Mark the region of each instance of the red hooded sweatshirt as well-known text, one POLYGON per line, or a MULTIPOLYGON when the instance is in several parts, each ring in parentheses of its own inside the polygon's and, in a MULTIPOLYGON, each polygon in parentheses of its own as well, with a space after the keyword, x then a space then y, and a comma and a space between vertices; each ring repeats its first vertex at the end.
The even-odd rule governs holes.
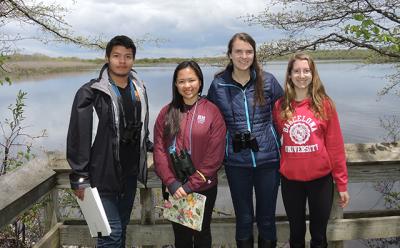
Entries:
POLYGON ((182 149, 190 150, 190 130, 191 128, 191 157, 194 167, 201 173, 194 173, 183 186, 177 179, 174 172, 168 149, 173 143, 173 139, 168 140, 164 139, 163 135, 165 124, 165 120, 169 105, 163 107, 157 118, 154 129, 154 159, 155 171, 172 194, 182 185, 187 194, 194 191, 203 191, 217 185, 217 172, 221 166, 224 156, 226 128, 223 118, 218 108, 212 103, 204 98, 197 100, 197 107, 196 104, 186 109, 182 115, 180 125, 180 130, 176 138, 176 151, 178 155, 182 149))
POLYGON ((324 108, 327 114, 328 120, 316 118, 312 111, 310 97, 300 102, 292 102, 293 106, 295 110, 292 117, 284 122, 280 115, 283 97, 275 103, 273 113, 274 119, 278 132, 282 138, 280 169, 281 174, 290 180, 303 181, 309 181, 323 177, 331 173, 336 183, 339 192, 343 192, 347 191, 348 176, 347 171, 344 144, 337 113, 335 109, 330 104, 328 100, 324 100, 324 108))

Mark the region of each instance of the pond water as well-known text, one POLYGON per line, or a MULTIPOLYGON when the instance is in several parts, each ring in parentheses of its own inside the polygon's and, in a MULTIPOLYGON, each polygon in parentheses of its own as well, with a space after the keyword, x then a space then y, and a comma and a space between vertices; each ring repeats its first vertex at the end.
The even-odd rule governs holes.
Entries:
MULTIPOLYGON (((338 111, 345 143, 362 143, 386 141, 388 132, 382 126, 380 122, 400 115, 400 110, 399 106, 400 98, 390 94, 379 98, 377 92, 383 88, 386 83, 385 75, 395 72, 392 64, 366 65, 353 62, 339 63, 317 63, 319 73, 328 93, 334 99, 338 111)), ((68 73, 45 75, 38 77, 18 80, 10 86, 0 86, 0 120, 11 117, 6 107, 15 102, 15 96, 19 89, 27 92, 25 115, 27 124, 29 124, 28 131, 33 134, 37 134, 43 129, 47 129, 48 137, 35 142, 35 146, 47 151, 52 150, 65 151, 65 144, 71 106, 75 92, 84 83, 97 76, 97 71, 92 70, 76 73, 68 73)), ((155 119, 159 111, 171 98, 171 81, 175 65, 168 65, 164 66, 140 67, 135 68, 146 83, 150 104, 150 127, 151 137, 155 119)), ((385 207, 382 195, 374 189, 374 183, 364 182, 366 183, 352 183, 349 188, 351 203, 345 211, 379 209, 385 207)), ((219 190, 216 209, 229 214, 233 213, 229 189, 223 185, 219 190)), ((278 80, 282 85, 285 74, 286 63, 276 62, 266 64, 265 69, 275 75, 278 80)), ((208 66, 202 66, 205 82, 203 94, 206 94, 214 74, 223 68, 208 66)), ((284 214, 284 208, 279 194, 277 214, 284 214)), ((397 182, 394 186, 399 192, 400 186, 397 182)), ((349 247, 356 247, 351 242, 349 247)), ((138 214, 139 208, 134 210, 138 214)))

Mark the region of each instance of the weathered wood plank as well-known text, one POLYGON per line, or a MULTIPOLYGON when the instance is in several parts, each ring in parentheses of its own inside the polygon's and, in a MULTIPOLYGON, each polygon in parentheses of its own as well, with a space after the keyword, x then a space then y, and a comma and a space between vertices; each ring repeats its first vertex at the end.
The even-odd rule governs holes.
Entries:
POLYGON ((60 247, 60 228, 62 225, 62 223, 56 223, 50 230, 50 231, 45 234, 40 241, 36 243, 33 247, 34 248, 53 248, 60 247))
MULTIPOLYGON (((330 220, 343 219, 344 211, 343 213, 343 208, 342 208, 336 203, 339 202, 340 196, 338 191, 336 190, 334 190, 333 202, 331 211, 330 216, 330 220)), ((329 241, 328 243, 328 247, 339 248, 343 248, 344 244, 343 241, 329 241)))
POLYGON ((141 224, 146 225, 151 225, 155 223, 155 205, 154 201, 153 192, 151 188, 145 189, 141 188, 143 189, 140 189, 140 194, 141 214, 141 224))
MULTIPOLYGON (((328 240, 333 241, 362 239, 377 238, 383 238, 396 237, 400 236, 400 216, 393 216, 389 217, 366 218, 352 219, 338 219, 329 222, 327 232, 328 240)), ((174 240, 171 224, 142 225, 134 224, 129 224, 127 232, 127 240, 128 244, 139 245, 158 245, 173 244, 174 240)), ((83 225, 64 225, 60 227, 61 245, 83 245, 94 246, 94 241, 90 236, 87 226, 83 225)), ((212 235, 214 244, 222 244, 229 245, 235 243, 235 223, 212 223, 212 235)), ((287 242, 289 235, 289 225, 287 221, 279 221, 277 224, 277 237, 279 242, 287 242)), ((305 239, 310 240, 308 231, 305 239)), ((254 226, 255 236, 257 235, 256 226, 254 226)), ((307 221, 307 229, 309 223, 307 221)))
POLYGON ((385 180, 399 181, 400 177, 400 162, 396 164, 375 164, 353 165, 348 165, 349 183, 357 182, 375 182, 385 180))
POLYGON ((58 195, 58 190, 53 189, 49 194, 48 194, 46 203, 44 207, 44 213, 43 211, 44 217, 44 232, 47 232, 51 230, 54 225, 58 223, 58 212, 59 208, 58 195))
POLYGON ((334 220, 329 223, 327 231, 328 239, 334 241, 345 240, 366 239, 381 238, 400 237, 400 216, 391 216, 389 217, 363 218, 355 219, 348 219, 334 220))
MULTIPOLYGON (((400 176, 400 147, 398 144, 380 143, 370 143, 366 144, 345 144, 349 178, 349 182, 373 182, 383 180, 399 180, 400 176)), ((57 188, 70 188, 68 174, 71 172, 69 166, 65 159, 65 155, 61 155, 60 153, 53 153, 50 165, 57 173, 57 188)), ((148 183, 147 187, 152 188, 159 188, 161 184, 160 180, 155 174, 152 167, 153 163, 152 153, 148 153, 149 175, 148 183)), ((219 172, 219 185, 227 185, 226 176, 222 168, 219 172)), ((138 187, 143 189, 143 186, 139 182, 138 187)))
POLYGON ((47 159, 36 159, 31 161, 27 164, 10 173, 0 177, 0 187, 1 191, 0 196, 0 228, 13 221, 17 216, 23 212, 52 190, 55 186, 56 182, 56 173, 47 167, 47 159))
POLYGON ((400 161, 400 143, 365 143, 363 144, 345 144, 345 148, 347 161, 349 165, 356 164, 360 164, 374 162, 374 164, 382 163, 386 163, 386 164, 390 162, 397 163, 400 161))
MULTIPOLYGON (((348 166, 349 180, 350 183, 363 182, 375 182, 385 180, 391 180, 395 181, 399 180, 400 176, 400 161, 399 164, 395 164, 367 165, 352 165, 348 166)), ((70 184, 68 176, 69 172, 70 171, 61 173, 57 172, 57 188, 61 189, 70 188, 70 184)), ((148 188, 161 188, 161 181, 152 170, 149 171, 148 188)), ((219 185, 224 186, 228 185, 224 169, 219 170, 219 185)), ((142 184, 138 183, 138 188, 144 188, 142 184)))

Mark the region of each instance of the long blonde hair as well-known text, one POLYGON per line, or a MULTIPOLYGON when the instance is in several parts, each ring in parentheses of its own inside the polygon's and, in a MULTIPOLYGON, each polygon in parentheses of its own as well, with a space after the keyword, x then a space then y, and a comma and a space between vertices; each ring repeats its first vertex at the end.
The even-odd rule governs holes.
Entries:
POLYGON ((326 93, 325 89, 321 80, 318 73, 315 63, 311 56, 307 54, 303 53, 295 53, 289 60, 286 73, 285 84, 285 91, 284 98, 281 105, 281 115, 282 119, 286 120, 291 118, 294 112, 294 108, 291 103, 295 100, 296 95, 293 82, 290 76, 294 65, 295 61, 300 60, 307 60, 312 74, 312 81, 308 88, 308 94, 311 99, 311 107, 314 114, 317 118, 324 119, 329 119, 329 114, 324 106, 324 101, 328 101, 330 108, 334 108, 334 104, 330 97, 326 93))

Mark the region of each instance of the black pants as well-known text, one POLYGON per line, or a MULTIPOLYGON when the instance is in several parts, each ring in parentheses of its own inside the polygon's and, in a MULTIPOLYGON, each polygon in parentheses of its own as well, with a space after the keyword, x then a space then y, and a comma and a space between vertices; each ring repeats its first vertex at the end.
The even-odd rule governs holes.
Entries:
POLYGON ((212 213, 215 203, 217 195, 217 185, 207 190, 198 192, 197 192, 207 197, 205 205, 202 227, 202 231, 200 232, 184 226, 177 223, 172 222, 174 232, 175 240, 175 247, 178 248, 193 248, 191 247, 200 248, 211 248, 212 244, 212 241, 210 225, 211 221, 212 213))
POLYGON ((306 202, 308 199, 310 222, 311 243, 315 245, 324 247, 327 243, 326 235, 326 231, 332 205, 333 197, 333 182, 332 177, 330 174, 326 176, 312 181, 304 182, 289 180, 282 176, 282 196, 285 209, 289 220, 290 228, 290 243, 294 245, 300 245, 305 243, 306 223, 306 202))

